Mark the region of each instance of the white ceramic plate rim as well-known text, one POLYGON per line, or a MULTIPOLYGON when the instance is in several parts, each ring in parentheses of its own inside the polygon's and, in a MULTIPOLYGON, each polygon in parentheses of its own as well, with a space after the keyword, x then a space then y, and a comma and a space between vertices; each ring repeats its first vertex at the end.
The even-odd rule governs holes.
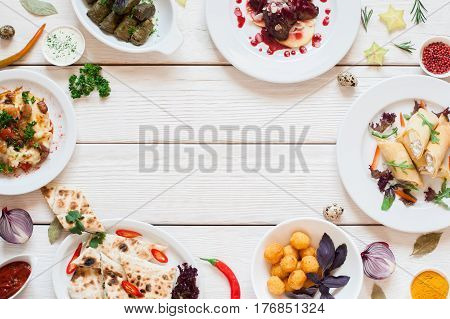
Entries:
MULTIPOLYGON (((115 219, 108 219, 102 220, 102 224, 107 228, 114 228, 118 226, 125 229, 135 230, 139 229, 144 239, 150 237, 153 239, 158 239, 158 243, 166 244, 175 252, 184 259, 184 261, 196 268, 199 272, 197 279, 197 285, 200 291, 199 299, 203 298, 204 289, 202 283, 202 275, 195 259, 190 252, 168 233, 160 228, 143 222, 127 219, 123 220, 119 218, 115 219), (145 228, 145 232, 141 230, 145 228)), ((80 236, 76 235, 68 235, 63 241, 58 248, 53 260, 52 279, 55 294, 58 299, 65 299, 69 298, 68 291, 67 280, 61 280, 61 268, 60 263, 66 265, 72 256, 73 251, 69 251, 70 247, 80 242, 80 236)), ((64 272, 63 276, 67 276, 64 272)))
POLYGON ((58 162, 52 165, 52 170, 46 170, 47 174, 43 176, 43 170, 38 169, 29 173, 40 176, 42 178, 34 178, 33 182, 22 183, 17 187, 10 187, 0 190, 0 195, 19 195, 31 192, 36 190, 47 184, 58 176, 68 163, 74 151, 76 144, 76 118, 72 102, 62 89, 52 80, 45 76, 33 71, 23 70, 6 70, 0 72, 0 85, 2 81, 13 81, 15 80, 35 83, 39 86, 43 87, 50 92, 60 105, 64 117, 66 117, 64 132, 65 135, 64 140, 65 147, 63 152, 59 149, 57 154, 59 158, 58 162))
POLYGON ((337 12, 335 28, 332 35, 325 44, 312 55, 305 55, 305 59, 301 61, 289 62, 274 61, 270 62, 263 58, 243 49, 236 41, 234 37, 234 32, 230 32, 230 28, 237 28, 229 23, 228 15, 223 13, 229 11, 229 2, 234 0, 206 0, 206 19, 209 32, 214 43, 221 53, 231 64, 242 72, 260 80, 275 83, 294 83, 304 81, 313 78, 326 72, 336 65, 345 55, 351 47, 358 33, 360 22, 360 11, 361 5, 360 0, 337 1, 337 12), (315 63, 310 61, 314 59, 315 63), (216 6, 220 6, 219 10, 216 6))
POLYGON ((128 47, 124 45, 118 40, 111 37, 105 38, 101 36, 102 31, 97 27, 93 28, 88 22, 88 18, 86 16, 86 12, 80 12, 76 3, 85 0, 72 0, 72 6, 78 19, 87 31, 99 41, 110 47, 123 52, 134 53, 159 52, 165 54, 171 54, 181 46, 183 42, 183 37, 177 25, 176 16, 173 0, 168 0, 172 17, 172 19, 169 32, 163 36, 163 38, 154 45, 150 46, 132 47, 128 47))
MULTIPOLYGON (((341 234, 345 238, 347 242, 348 249, 353 251, 358 257, 359 251, 357 247, 353 241, 347 233, 339 227, 327 221, 315 218, 305 218, 304 217, 287 220, 281 223, 267 231, 263 237, 259 242, 254 252, 252 260, 251 272, 251 276, 252 286, 255 294, 258 299, 264 299, 259 293, 259 289, 256 288, 261 285, 256 275, 255 266, 260 263, 257 261, 263 258, 258 252, 264 251, 262 246, 267 239, 269 237, 278 229, 286 225, 296 223, 300 224, 305 222, 318 223, 324 225, 324 228, 330 228, 341 234)), ((348 299, 355 299, 359 297, 363 284, 363 274, 362 261, 356 264, 359 265, 358 270, 354 273, 359 272, 360 274, 357 279, 356 276, 352 276, 352 279, 355 278, 358 280, 357 287, 353 293, 352 298, 345 298, 348 299)))
MULTIPOLYGON (((337 162, 341 180, 347 192, 358 206, 370 217, 386 226, 403 232, 416 233, 430 232, 446 228, 450 225, 450 214, 436 215, 432 217, 441 216, 438 220, 431 218, 427 215, 420 221, 408 218, 398 212, 399 209, 394 206, 387 212, 381 212, 380 205, 376 195, 377 190, 373 183, 364 172, 368 169, 369 164, 360 162, 363 139, 369 122, 388 105, 404 100, 423 99, 444 106, 448 104, 450 85, 445 81, 422 75, 407 75, 391 78, 383 81, 370 89, 355 101, 342 124, 338 134, 337 147, 337 162)), ((413 209, 405 207, 401 210, 413 209)))

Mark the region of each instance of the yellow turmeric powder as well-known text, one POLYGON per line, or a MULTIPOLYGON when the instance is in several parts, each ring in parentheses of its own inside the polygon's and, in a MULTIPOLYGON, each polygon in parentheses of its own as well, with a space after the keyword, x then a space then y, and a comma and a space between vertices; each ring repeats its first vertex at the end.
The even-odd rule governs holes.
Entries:
POLYGON ((446 299, 449 291, 449 284, 445 277, 434 271, 424 271, 415 277, 411 286, 411 295, 413 299, 446 299))

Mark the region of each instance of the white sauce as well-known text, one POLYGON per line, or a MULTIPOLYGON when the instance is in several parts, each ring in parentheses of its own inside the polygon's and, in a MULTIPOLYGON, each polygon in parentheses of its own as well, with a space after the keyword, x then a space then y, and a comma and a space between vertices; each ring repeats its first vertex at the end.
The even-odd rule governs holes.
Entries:
POLYGON ((427 166, 426 164, 426 169, 429 173, 433 173, 434 171, 433 162, 433 158, 431 154, 427 153, 426 152, 426 157, 425 155, 427 166))
POLYGON ((414 156, 418 157, 420 154, 422 150, 422 146, 420 140, 416 138, 416 134, 413 132, 409 132, 409 136, 410 144, 414 156))
POLYGON ((51 31, 46 39, 44 47, 44 53, 51 63, 60 66, 67 66, 76 62, 83 54, 85 47, 85 43, 84 39, 80 33, 73 29, 68 27, 61 27, 51 31))

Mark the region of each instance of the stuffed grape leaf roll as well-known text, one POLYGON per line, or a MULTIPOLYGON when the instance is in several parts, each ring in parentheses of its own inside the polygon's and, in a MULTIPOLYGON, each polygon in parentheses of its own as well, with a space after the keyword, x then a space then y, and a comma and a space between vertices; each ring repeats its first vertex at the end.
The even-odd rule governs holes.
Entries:
POLYGON ((153 31, 154 27, 153 22, 149 19, 147 19, 137 27, 131 37, 131 41, 134 45, 138 46, 142 45, 146 42, 153 31))
POLYGON ((138 21, 142 22, 148 19, 151 19, 155 14, 156 9, 153 3, 141 3, 134 7, 133 12, 132 10, 133 15, 138 21))
POLYGON ((119 15, 114 12, 111 12, 100 24, 100 29, 104 30, 104 31, 112 34, 117 27, 120 23, 122 19, 122 16, 119 15))
POLYGON ((113 7, 113 11, 118 14, 121 15, 125 15, 131 12, 133 8, 137 5, 138 5, 141 0, 115 0, 113 7))
POLYGON ((128 42, 136 30, 136 25, 137 27, 138 22, 137 20, 130 16, 126 16, 115 30, 114 35, 119 39, 128 42))
POLYGON ((114 0, 99 0, 88 10, 87 14, 90 19, 95 23, 98 25, 99 24, 110 14, 114 0))

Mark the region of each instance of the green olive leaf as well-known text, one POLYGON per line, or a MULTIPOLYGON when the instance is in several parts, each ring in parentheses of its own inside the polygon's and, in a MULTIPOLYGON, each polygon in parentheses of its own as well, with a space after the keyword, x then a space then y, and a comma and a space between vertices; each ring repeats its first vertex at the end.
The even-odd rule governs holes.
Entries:
POLYGON ((48 229, 48 238, 51 245, 53 245, 59 238, 62 232, 63 228, 57 217, 55 217, 48 229))
POLYGON ((376 284, 374 284, 372 289, 371 298, 372 299, 386 299, 386 296, 384 292, 381 287, 376 284))
POLYGON ((21 5, 29 12, 35 15, 42 16, 47 16, 52 15, 58 13, 55 7, 50 3, 45 1, 37 0, 20 0, 21 5))
POLYGON ((413 251, 411 255, 420 257, 430 253, 435 250, 439 242, 442 235, 442 233, 430 233, 419 236, 414 244, 414 246, 413 251))

